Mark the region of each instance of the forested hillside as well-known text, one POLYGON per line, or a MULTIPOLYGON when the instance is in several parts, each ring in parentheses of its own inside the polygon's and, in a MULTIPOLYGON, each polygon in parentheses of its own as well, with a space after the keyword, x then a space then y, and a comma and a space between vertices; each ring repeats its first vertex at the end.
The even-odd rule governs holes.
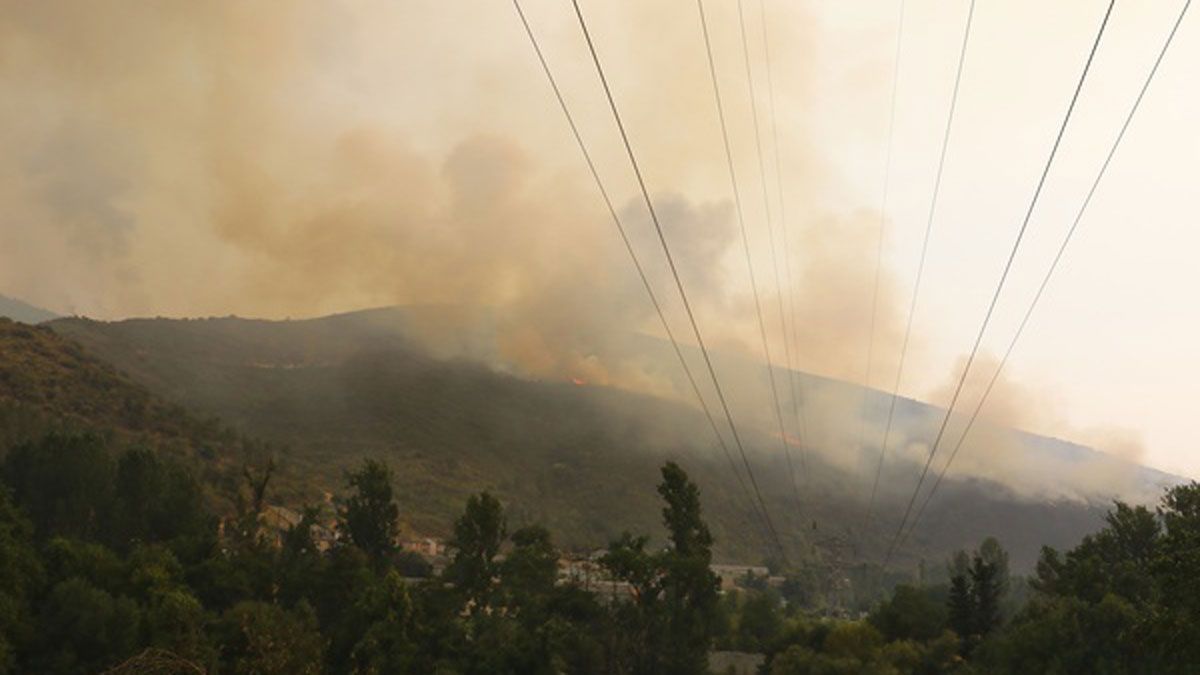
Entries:
POLYGON ((54 432, 89 433, 103 438, 116 449, 139 447, 182 462, 197 473, 212 507, 228 513, 243 465, 269 455, 269 450, 233 431, 211 415, 195 416, 179 404, 169 403, 90 354, 78 344, 42 326, 30 326, 0 318, 0 459, 12 448, 54 432))
POLYGON ((659 469, 662 545, 650 544, 651 536, 626 533, 592 556, 564 556, 550 531, 539 525, 514 526, 503 504, 488 492, 470 496, 454 521, 448 556, 439 570, 395 545, 400 516, 389 468, 368 460, 346 476, 332 541, 317 538, 317 510, 282 530, 263 519, 270 474, 246 474, 252 499, 224 518, 207 509, 194 474, 180 462, 135 447, 120 451, 98 435, 55 432, 11 448, 0 467, 0 672, 63 675, 149 673, 256 673, 260 675, 391 673, 704 675, 733 659, 774 675, 845 674, 1190 673, 1197 657, 1196 533, 1200 531, 1200 486, 1180 486, 1167 491, 1157 512, 1118 503, 1100 530, 1066 553, 1045 547, 1032 578, 1012 573, 1007 552, 991 537, 932 566, 932 571, 877 598, 845 597, 814 585, 812 564, 793 560, 762 573, 723 579, 712 565, 714 541, 698 487, 678 464, 668 462, 659 469))
MULTIPOLYGON (((343 471, 364 458, 384 459, 396 472, 397 495, 407 526, 427 534, 446 535, 458 504, 470 494, 486 488, 503 499, 516 522, 542 522, 559 533, 565 546, 587 549, 627 529, 652 531, 657 515, 647 477, 665 459, 684 461, 705 492, 720 559, 757 562, 764 557, 764 538, 699 412, 688 405, 611 388, 518 378, 474 362, 435 358, 409 340, 403 310, 380 310, 307 321, 268 322, 237 319, 141 320, 107 323, 73 319, 52 322, 53 329, 76 340, 161 396, 204 414, 217 415, 241 431, 275 444, 287 469, 279 484, 314 501, 322 491, 335 491, 343 471)), ((920 557, 934 559, 976 542, 982 533, 994 534, 1011 550, 1015 568, 1031 569, 1041 545, 1069 546, 1100 525, 1105 503, 1029 500, 996 483, 950 480, 900 561, 914 569, 920 557)), ((868 534, 857 530, 864 509, 862 479, 810 455, 801 511, 796 508, 776 439, 747 429, 748 446, 766 498, 785 542, 796 555, 816 557, 837 565, 878 561, 891 531, 886 523, 868 534)), ((888 466, 884 478, 884 507, 901 506, 919 467, 896 462, 888 466)))

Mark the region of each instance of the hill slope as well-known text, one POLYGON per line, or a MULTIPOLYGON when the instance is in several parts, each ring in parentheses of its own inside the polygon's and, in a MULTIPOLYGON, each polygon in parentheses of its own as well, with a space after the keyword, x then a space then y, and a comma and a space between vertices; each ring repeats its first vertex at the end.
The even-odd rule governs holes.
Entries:
MULTIPOLYGON (((52 322, 53 329, 76 340, 153 391, 201 413, 217 415, 249 433, 285 446, 296 492, 338 491, 343 470, 365 456, 383 457, 396 469, 404 517, 418 532, 445 533, 463 498, 472 491, 491 489, 509 504, 514 520, 545 522, 568 546, 596 546, 623 530, 655 531, 658 516, 652 488, 656 467, 666 456, 682 461, 704 489, 706 507, 724 559, 753 560, 761 557, 763 542, 748 506, 698 411, 674 402, 607 388, 520 379, 471 362, 434 359, 407 339, 404 311, 382 310, 307 321, 273 322, 236 319, 182 320, 133 320, 113 324, 73 319, 52 322)), ((1017 568, 1031 567, 1040 545, 1068 546, 1098 526, 1106 503, 1025 498, 996 483, 982 480, 950 480, 915 537, 905 559, 939 559, 955 548, 976 544, 984 535, 997 535, 1010 550, 1017 568)), ((802 504, 797 508, 776 440, 748 429, 748 448, 774 520, 796 557, 821 552, 845 560, 876 560, 895 524, 890 522, 865 535, 858 531, 863 511, 861 477, 810 454, 802 504)), ((918 467, 903 461, 889 464, 883 477, 881 512, 893 517, 914 481, 918 467)))
POLYGON ((50 430, 95 431, 115 442, 115 448, 133 444, 147 446, 182 460, 197 472, 211 489, 215 507, 230 508, 230 497, 238 488, 238 473, 245 450, 245 442, 214 419, 194 417, 177 404, 168 403, 104 363, 73 342, 44 327, 30 326, 0 317, 0 458, 15 445, 39 438, 50 430))
POLYGON ((36 324, 56 319, 58 315, 16 299, 0 295, 0 317, 8 318, 14 321, 30 324, 36 324))

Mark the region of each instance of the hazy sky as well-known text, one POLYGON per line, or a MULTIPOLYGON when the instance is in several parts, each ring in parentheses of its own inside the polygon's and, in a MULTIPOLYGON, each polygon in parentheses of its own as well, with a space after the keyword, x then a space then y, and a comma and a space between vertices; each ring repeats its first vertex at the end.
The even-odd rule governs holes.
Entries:
MULTIPOLYGON (((583 372, 597 334, 615 324, 654 332, 649 310, 509 3, 428 1, 79 3, 0 1, 0 291, 60 311, 110 318, 138 315, 308 316, 383 304, 433 302, 492 307, 512 319, 502 346, 534 371, 583 372)), ((1020 425, 1136 456, 1154 466, 1200 476, 1193 402, 1200 399, 1200 325, 1194 310, 1198 283, 1195 187, 1200 174, 1200 97, 1193 83, 1200 60, 1200 18, 1187 19, 1038 313, 1019 346, 997 404, 1020 425)), ((798 365, 823 374, 862 380, 881 193, 898 2, 766 2, 790 248, 800 327, 798 365)), ((943 404, 985 309, 1107 2, 1103 0, 979 0, 902 393, 943 404)), ((705 325, 721 346, 759 352, 695 5, 691 0, 583 0, 600 51, 705 325)), ((913 278, 968 1, 908 0, 898 93, 875 386, 889 387, 913 278)), ((1119 1, 984 348, 1001 354, 1182 3, 1119 1)), ((527 9, 609 184, 675 321, 678 311, 568 2, 527 0, 527 9)), ((714 43, 765 307, 773 307, 775 292, 734 0, 708 0, 714 43)), ((770 132, 759 1, 745 1, 763 133, 770 132)), ((768 316, 775 353, 782 353, 777 315, 768 316)), ((781 240, 780 203, 771 190, 771 214, 781 240)), ((772 146, 767 144, 768 185, 774 186, 772 146)))

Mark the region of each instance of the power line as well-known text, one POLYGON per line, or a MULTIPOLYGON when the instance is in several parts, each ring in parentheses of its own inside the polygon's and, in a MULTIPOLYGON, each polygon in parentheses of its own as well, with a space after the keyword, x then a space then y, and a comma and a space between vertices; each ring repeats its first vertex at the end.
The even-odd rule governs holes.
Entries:
MULTIPOLYGON (((791 249, 788 231, 786 201, 783 186, 780 149, 772 72, 769 34, 764 0, 759 0, 762 35, 766 68, 766 73, 776 180, 786 276, 788 292, 788 303, 791 314, 791 332, 789 337, 788 324, 784 321, 783 292, 781 287, 779 294, 781 328, 783 333, 793 415, 796 419, 801 466, 806 482, 809 478, 805 446, 807 434, 807 421, 801 407, 798 391, 804 387, 797 387, 795 367, 792 355, 797 328, 795 292, 791 262, 791 249)), ((776 274, 778 287, 778 268, 776 263, 776 274)))
MULTIPOLYGON (((734 199, 737 203, 738 217, 759 327, 767 368, 768 379, 781 441, 789 472, 789 476, 798 513, 802 511, 802 507, 791 456, 790 445, 784 423, 777 385, 757 283, 740 197, 734 199)), ((752 75, 742 0, 738 0, 737 6, 746 77, 751 108, 765 215, 765 222, 774 268, 777 287, 780 281, 772 227, 765 165, 763 155, 755 89, 752 75)), ((736 193, 737 184, 724 116, 722 111, 720 117, 731 181, 736 193)), ((709 59, 718 108, 721 104, 710 42, 708 38, 707 19, 703 18, 705 37, 705 44, 709 59)), ((781 323, 784 319, 781 293, 779 311, 781 323)), ((786 324, 784 324, 785 340, 786 346, 786 324)))
POLYGON ((971 0, 969 8, 959 55, 952 95, 941 147, 938 165, 912 295, 895 379, 892 390, 888 414, 873 485, 867 510, 864 531, 868 529, 877 494, 879 482, 892 427, 908 347, 920 291, 924 268, 941 186, 948 146, 956 110, 964 63, 971 32, 976 1, 971 0))
POLYGON ((592 157, 536 37, 518 0, 513 0, 514 7, 574 137, 607 209, 659 319, 701 408, 719 444, 742 491, 750 501, 752 510, 756 517, 762 517, 757 504, 739 472, 731 452, 712 414, 674 334, 624 226, 600 177, 592 157))
POLYGON ((1015 348, 1074 235, 1135 115, 1189 8, 1192 0, 1186 0, 1121 127, 1081 206, 1061 244, 1017 330, 1009 344, 998 366, 954 447, 951 454, 898 545, 902 545, 913 532, 960 450, 1015 348))
MULTIPOLYGON (((888 199, 890 190, 897 94, 902 52, 904 19, 907 0, 900 0, 897 22, 896 39, 891 86, 884 171, 877 240, 874 278, 871 302, 870 325, 860 412, 860 419, 858 441, 859 453, 863 449, 865 441, 868 410, 867 402, 871 391, 871 379, 873 368, 874 347, 877 324, 878 302, 882 273, 882 263, 886 233, 888 199)), ((874 499, 873 495, 867 511, 867 520, 869 525, 870 512, 874 499)))
POLYGON ((885 558, 885 564, 891 557, 899 540, 944 434, 994 311, 1038 201, 1085 82, 1114 8, 1116 0, 1110 0, 1109 4, 1097 33, 1048 157, 1042 171, 1019 230, 1011 249, 968 358, 929 452, 923 469, 885 558))
POLYGON ((786 554, 768 512, 736 426, 698 325, 671 251, 649 193, 623 122, 588 28, 578 0, 571 0, 581 29, 613 115, 648 211, 691 326, 734 440, 739 452, 754 492, 759 502, 769 529, 779 548, 781 556, 786 560, 786 554))

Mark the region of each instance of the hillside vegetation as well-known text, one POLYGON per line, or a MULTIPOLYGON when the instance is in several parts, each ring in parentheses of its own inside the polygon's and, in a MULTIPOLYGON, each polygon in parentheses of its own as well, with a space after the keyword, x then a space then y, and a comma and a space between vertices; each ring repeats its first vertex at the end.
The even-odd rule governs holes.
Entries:
POLYGON ((179 404, 167 402, 84 350, 80 345, 43 326, 31 326, 0 318, 0 459, 13 447, 37 440, 52 432, 91 433, 102 437, 116 450, 135 447, 145 448, 186 464, 202 477, 212 504, 223 512, 232 508, 231 496, 237 491, 241 466, 257 460, 266 451, 209 416, 194 416, 179 404))
MULTIPOLYGON (((758 561, 765 555, 764 537, 698 411, 678 403, 608 388, 521 379, 472 362, 436 359, 407 340, 402 310, 380 310, 307 321, 268 322, 237 319, 139 320, 109 323, 70 319, 49 324, 161 396, 201 414, 218 416, 239 430, 274 444, 288 470, 279 480, 288 492, 316 501, 322 491, 336 492, 344 471, 365 457, 385 460, 394 470, 404 526, 423 534, 445 535, 459 504, 472 492, 488 489, 505 501, 514 522, 542 522, 559 534, 567 548, 594 548, 625 530, 654 532, 657 515, 648 478, 665 458, 684 463, 704 491, 720 559, 758 561)), ((1068 547, 1101 524, 1104 505, 1027 500, 994 483, 950 480, 901 559, 905 566, 974 544, 985 533, 995 535, 1011 551, 1015 568, 1030 569, 1042 544, 1068 547)), ((818 557, 837 567, 879 559, 894 524, 862 534, 862 480, 811 456, 798 509, 777 444, 768 436, 747 432, 751 458, 776 525, 794 557, 818 557)), ((902 488, 913 484, 917 467, 896 462, 884 475, 884 514, 902 507, 902 488)))
POLYGON ((33 672, 54 675, 141 673, 257 673, 261 675, 395 673, 642 675, 725 673, 731 654, 771 675, 848 674, 1193 673, 1197 654, 1196 547, 1200 523, 1200 486, 1193 484, 1168 489, 1155 512, 1117 502, 1103 529, 1065 553, 1046 546, 1032 577, 1012 573, 1007 552, 991 537, 973 551, 958 551, 933 578, 922 577, 878 597, 846 599, 812 584, 812 564, 787 565, 782 576, 721 578, 712 564, 714 541, 699 489, 679 465, 667 461, 658 472, 663 546, 644 535, 624 534, 595 556, 564 558, 551 532, 541 525, 513 526, 502 503, 486 492, 471 496, 454 521, 448 557, 439 571, 397 545, 398 514, 392 473, 383 463, 369 461, 347 474, 332 541, 315 539, 315 510, 282 531, 262 520, 261 501, 231 517, 207 511, 194 475, 178 463, 136 448, 117 453, 99 435, 55 432, 13 448, 0 467, 0 674, 33 672))

